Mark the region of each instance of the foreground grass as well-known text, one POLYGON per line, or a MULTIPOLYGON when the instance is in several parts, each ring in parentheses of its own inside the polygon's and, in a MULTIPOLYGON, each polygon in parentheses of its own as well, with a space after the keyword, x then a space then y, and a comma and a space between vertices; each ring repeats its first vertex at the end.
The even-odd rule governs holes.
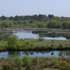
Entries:
POLYGON ((22 59, 18 58, 12 58, 4 59, 0 59, 0 70, 70 70, 70 60, 60 59, 62 58, 58 59, 60 58, 56 59, 58 58, 31 58, 27 56, 24 56, 22 59))
POLYGON ((59 40, 61 41, 49 40, 18 40, 10 39, 8 40, 4 40, 6 41, 1 40, 0 43, 0 51, 9 51, 13 50, 17 51, 21 50, 26 51, 40 51, 53 50, 65 50, 63 49, 67 50, 65 49, 70 49, 70 40, 64 40, 66 41, 59 40))

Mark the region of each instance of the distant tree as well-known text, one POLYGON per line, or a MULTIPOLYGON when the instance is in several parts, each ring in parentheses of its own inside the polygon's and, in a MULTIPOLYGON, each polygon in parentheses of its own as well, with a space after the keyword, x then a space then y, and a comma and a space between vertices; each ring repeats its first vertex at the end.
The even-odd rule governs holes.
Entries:
POLYGON ((64 29, 70 29, 70 22, 63 22, 62 27, 64 29))
POLYGON ((9 20, 13 20, 15 18, 11 16, 10 15, 9 20))
POLYGON ((47 25, 48 28, 60 28, 60 24, 56 21, 49 21, 47 25))
POLYGON ((3 16, 1 16, 0 19, 3 20, 7 19, 7 17, 3 16))
POLYGON ((54 16, 55 15, 49 14, 48 17, 50 19, 52 19, 54 16))
POLYGON ((0 24, 1 28, 5 28, 9 27, 9 26, 7 22, 3 22, 0 24))

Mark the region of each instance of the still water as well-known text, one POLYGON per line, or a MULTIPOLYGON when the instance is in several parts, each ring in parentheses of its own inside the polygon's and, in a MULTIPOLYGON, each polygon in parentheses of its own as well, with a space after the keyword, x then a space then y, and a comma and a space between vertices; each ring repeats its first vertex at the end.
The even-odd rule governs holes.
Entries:
POLYGON ((27 51, 28 52, 20 51, 13 51, 9 52, 8 51, 4 52, 0 52, 0 58, 4 58, 13 57, 17 56, 21 58, 25 56, 25 55, 29 55, 31 57, 58 57, 56 58, 62 57, 70 59, 70 51, 49 51, 45 52, 47 51, 42 52, 38 52, 32 51, 31 52, 27 51))
POLYGON ((59 37, 47 37, 49 36, 44 37, 40 37, 40 35, 38 34, 32 33, 32 31, 20 31, 22 32, 17 31, 16 33, 12 33, 18 37, 18 39, 39 39, 40 38, 46 40, 66 40, 66 37, 61 37, 63 36, 59 37))
MULTIPOLYGON (((11 52, 5 51, 7 52, 0 52, 0 58, 5 58, 17 56, 22 58, 23 57, 26 55, 29 55, 31 57, 57 57, 57 58, 61 57, 70 58, 70 51, 51 51, 37 52, 33 51, 29 52, 28 50, 27 52, 21 51, 16 52, 18 51, 11 51, 13 52, 9 51, 11 52)), ((35 34, 31 32, 33 31, 20 31, 22 32, 17 31, 16 33, 12 33, 17 36, 18 39, 39 39, 40 38, 39 34, 35 34)), ((42 37, 42 39, 47 40, 68 40, 64 37, 49 37, 45 36, 47 37, 42 37)))

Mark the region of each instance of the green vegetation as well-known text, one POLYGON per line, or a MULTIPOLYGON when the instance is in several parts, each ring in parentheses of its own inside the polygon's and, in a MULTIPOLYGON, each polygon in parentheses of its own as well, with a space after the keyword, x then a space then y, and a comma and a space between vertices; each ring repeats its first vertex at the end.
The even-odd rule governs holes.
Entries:
MULTIPOLYGON (((0 17, 0 30, 1 28, 3 32, 3 30, 6 31, 5 28, 7 29, 8 27, 8 30, 12 28, 12 29, 17 28, 25 28, 23 29, 32 28, 43 28, 50 29, 52 30, 47 30, 47 35, 44 31, 44 34, 41 30, 41 32, 38 31, 38 32, 40 35, 40 36, 39 40, 19 40, 14 36, 11 35, 11 32, 9 33, 0 32, 0 51, 10 51, 9 55, 10 53, 14 53, 14 57, 13 55, 14 58, 2 59, 0 59, 0 70, 70 70, 70 60, 67 60, 63 58, 38 58, 40 57, 36 58, 31 58, 28 56, 24 56, 23 58, 15 57, 15 53, 12 51, 23 51, 21 50, 26 51, 41 51, 56 50, 63 50, 70 49, 70 40, 64 40, 66 41, 60 40, 61 41, 49 40, 44 40, 40 37, 43 35, 52 36, 63 36, 67 38, 70 38, 70 30, 69 32, 70 26, 70 17, 59 17, 52 15, 47 15, 49 16, 43 15, 39 14, 41 15, 24 16, 7 17, 3 16, 0 17)), ((34 30, 34 33, 37 33, 37 31, 35 32, 34 30)))
POLYGON ((51 14, 47 16, 45 15, 40 14, 40 15, 24 16, 19 16, 11 17, 13 16, 9 17, 1 16, 0 19, 0 28, 21 28, 19 27, 26 28, 55 28, 66 29, 70 29, 70 17, 59 17, 52 15, 51 14))
POLYGON ((0 32, 0 40, 6 40, 11 34, 12 36, 12 32, 0 32))
POLYGON ((11 50, 16 49, 16 44, 17 40, 15 36, 10 36, 8 39, 8 45, 7 49, 9 50, 10 49, 11 50), (8 49, 8 47, 9 47, 9 48, 8 49))
POLYGON ((50 29, 42 28, 44 29, 40 28, 38 29, 37 29, 33 31, 32 32, 36 34, 39 34, 40 37, 47 37, 45 36, 50 37, 63 37, 61 36, 68 38, 66 39, 70 39, 70 30, 68 29, 50 29))
POLYGON ((39 51, 52 50, 57 50, 70 49, 70 40, 61 41, 63 40, 60 41, 56 40, 57 41, 53 40, 18 40, 13 36, 10 37, 6 40, 0 40, 0 51, 13 51, 13 50, 17 51, 21 50, 28 51, 39 51))
POLYGON ((56 59, 58 58, 32 58, 28 56, 24 56, 22 59, 18 58, 12 58, 4 59, 0 59, 0 70, 70 70, 70 61, 68 60, 67 60, 60 58, 56 59))

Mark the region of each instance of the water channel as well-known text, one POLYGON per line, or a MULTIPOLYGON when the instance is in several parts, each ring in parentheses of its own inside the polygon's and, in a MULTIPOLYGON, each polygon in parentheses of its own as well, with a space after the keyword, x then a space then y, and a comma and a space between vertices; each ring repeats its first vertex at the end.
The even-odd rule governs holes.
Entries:
POLYGON ((38 34, 32 33, 32 31, 20 31, 22 32, 17 31, 16 33, 12 33, 18 37, 18 39, 37 39, 41 38, 45 40, 67 40, 66 37, 60 36, 62 37, 50 37, 46 36, 40 37, 40 35, 38 34))
POLYGON ((45 51, 41 52, 29 51, 26 52, 22 51, 12 51, 8 52, 10 51, 6 51, 4 52, 0 52, 0 58, 5 58, 17 56, 21 58, 25 56, 26 55, 30 56, 31 57, 57 57, 55 58, 63 57, 69 59, 70 59, 70 51, 45 51))
MULTIPOLYGON (((31 57, 58 57, 56 58, 61 57, 70 58, 70 51, 47 51, 41 52, 29 51, 31 52, 27 51, 28 52, 20 51, 11 51, 13 52, 9 51, 4 51, 6 52, 0 52, 0 58, 7 58, 12 56, 15 57, 13 56, 24 57, 25 55, 29 55, 31 57)), ((18 39, 39 39, 40 38, 39 34, 35 34, 31 32, 33 31, 20 31, 22 32, 17 31, 16 33, 13 33, 13 35, 16 35, 18 39)), ((66 37, 61 37, 63 36, 59 37, 51 37, 45 36, 47 37, 42 37, 42 39, 47 40, 67 40, 66 37)))

